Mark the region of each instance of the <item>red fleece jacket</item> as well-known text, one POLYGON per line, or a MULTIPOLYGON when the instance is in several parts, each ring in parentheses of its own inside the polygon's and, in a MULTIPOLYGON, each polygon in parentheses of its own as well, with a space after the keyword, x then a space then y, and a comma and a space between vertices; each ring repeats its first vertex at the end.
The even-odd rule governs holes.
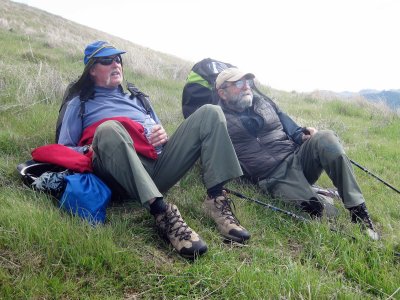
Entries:
MULTIPOLYGON (((82 173, 85 172, 93 172, 91 161, 92 153, 89 153, 85 155, 71 149, 66 146, 58 144, 49 144, 37 148, 32 151, 32 158, 36 161, 41 162, 52 163, 69 169, 73 171, 82 173)), ((125 117, 115 117, 113 118, 106 118, 99 121, 86 128, 83 133, 78 145, 81 146, 91 144, 96 130, 99 125, 106 121, 111 120, 119 121, 124 127, 130 135, 134 143, 135 150, 142 155, 152 159, 157 159, 157 154, 154 148, 148 141, 144 134, 144 129, 141 124, 125 117)))

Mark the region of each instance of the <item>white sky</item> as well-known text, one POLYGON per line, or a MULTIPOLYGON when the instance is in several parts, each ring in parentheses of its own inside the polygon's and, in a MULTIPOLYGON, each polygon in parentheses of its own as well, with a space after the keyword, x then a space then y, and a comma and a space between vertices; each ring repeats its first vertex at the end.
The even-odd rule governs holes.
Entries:
POLYGON ((399 89, 400 51, 399 35, 400 23, 400 1, 396 0, 203 0, 117 0, 110 1, 76 0, 61 1, 51 0, 19 0, 19 1, 85 25, 131 41, 138 44, 194 62, 209 57, 231 63, 246 71, 253 72, 260 82, 276 89, 289 91, 308 92, 316 89, 336 91, 358 91, 362 89, 399 89))

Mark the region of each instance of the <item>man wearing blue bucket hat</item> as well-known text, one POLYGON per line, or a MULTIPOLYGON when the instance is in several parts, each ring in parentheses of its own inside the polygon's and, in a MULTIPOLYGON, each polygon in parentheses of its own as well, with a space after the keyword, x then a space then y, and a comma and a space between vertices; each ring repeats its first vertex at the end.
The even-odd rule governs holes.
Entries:
POLYGON ((121 51, 110 45, 106 42, 102 41, 97 41, 87 46, 84 52, 85 56, 84 57, 84 64, 87 65, 87 64, 91 58, 104 57, 105 57, 122 54, 126 53, 125 51, 121 51))
POLYGON ((112 190, 129 198, 139 199, 155 218, 156 225, 161 234, 170 241, 174 248, 184 257, 192 258, 207 252, 207 246, 197 233, 184 222, 176 205, 165 202, 163 196, 195 163, 200 158, 203 170, 203 180, 208 193, 204 204, 206 211, 215 222, 223 238, 243 243, 249 239, 250 235, 231 211, 230 201, 223 192, 223 184, 229 180, 241 176, 242 172, 227 131, 226 121, 222 111, 218 106, 205 105, 180 125, 170 138, 167 134, 146 96, 140 92, 130 95, 122 89, 123 71, 121 55, 126 53, 103 41, 96 41, 85 48, 84 55, 85 70, 72 89, 79 94, 69 102, 64 115, 58 142, 80 152, 92 154, 92 164, 94 172, 110 186, 112 190), (82 138, 92 126, 96 124, 91 145, 86 144, 82 146, 82 138), (130 129, 139 123, 147 138, 144 143, 141 136, 135 136, 130 129), (144 144, 150 145, 156 156, 148 153, 144 144))

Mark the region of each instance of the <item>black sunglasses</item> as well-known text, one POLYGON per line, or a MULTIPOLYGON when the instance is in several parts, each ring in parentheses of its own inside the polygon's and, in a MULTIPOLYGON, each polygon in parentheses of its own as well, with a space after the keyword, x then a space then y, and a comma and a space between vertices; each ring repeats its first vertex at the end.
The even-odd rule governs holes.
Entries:
POLYGON ((111 65, 114 61, 119 64, 123 63, 122 62, 122 58, 118 55, 117 56, 111 57, 102 57, 96 58, 95 63, 100 63, 102 65, 111 65))

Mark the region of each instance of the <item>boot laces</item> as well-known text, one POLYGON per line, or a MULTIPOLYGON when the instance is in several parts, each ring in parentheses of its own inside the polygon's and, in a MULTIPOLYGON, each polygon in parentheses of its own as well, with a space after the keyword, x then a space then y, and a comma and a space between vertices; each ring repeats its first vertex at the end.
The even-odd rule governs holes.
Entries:
POLYGON ((367 209, 364 203, 357 207, 352 211, 352 218, 353 222, 358 222, 363 221, 371 230, 375 231, 372 221, 369 216, 368 210, 367 209))
POLYGON ((223 196, 224 198, 225 199, 221 200, 219 198, 217 202, 217 198, 221 197, 221 196, 214 198, 214 202, 217 209, 221 211, 221 215, 225 217, 225 219, 229 220, 231 224, 234 224, 239 225, 239 221, 238 220, 235 216, 233 212, 232 213, 231 202, 233 205, 234 209, 236 209, 235 206, 234 202, 229 198, 225 196, 223 196))
POLYGON ((179 240, 190 240, 192 231, 191 230, 188 225, 184 222, 177 209, 175 208, 171 208, 171 210, 167 210, 163 219, 166 225, 166 231, 168 235, 169 235, 173 234, 175 237, 179 237, 179 240))

